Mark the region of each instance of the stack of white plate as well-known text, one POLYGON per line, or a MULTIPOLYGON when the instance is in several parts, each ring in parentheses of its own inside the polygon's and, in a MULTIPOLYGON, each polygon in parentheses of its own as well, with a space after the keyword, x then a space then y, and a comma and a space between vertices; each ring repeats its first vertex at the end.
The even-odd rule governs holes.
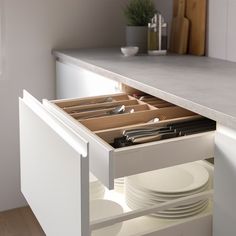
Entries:
POLYGON ((90 174, 90 200, 99 199, 100 199, 104 198, 105 190, 105 188, 97 178, 91 173, 90 174))
MULTIPOLYGON (((207 190, 209 186, 209 182, 210 178, 209 173, 204 167, 196 163, 190 163, 168 168, 128 177, 125 180, 125 196, 127 205, 132 209, 142 208, 176 199, 182 197, 188 196, 207 190)), ((163 211, 158 212, 152 216, 154 216, 163 218, 174 219, 189 217, 202 212, 208 205, 208 199, 198 201, 194 200, 191 202, 163 211)))
MULTIPOLYGON (((110 217, 118 215, 123 213, 123 209, 122 206, 115 202, 108 200, 103 200, 99 199, 101 200, 94 200, 90 202, 90 220, 93 221, 97 220, 106 219, 110 217)), ((117 223, 108 227, 97 230, 92 232, 92 236, 113 236, 117 235, 120 231, 122 227, 123 223, 117 223)))
POLYGON ((115 179, 114 182, 114 187, 115 191, 122 193, 124 192, 124 180, 125 182, 124 178, 117 178, 119 179, 115 179))

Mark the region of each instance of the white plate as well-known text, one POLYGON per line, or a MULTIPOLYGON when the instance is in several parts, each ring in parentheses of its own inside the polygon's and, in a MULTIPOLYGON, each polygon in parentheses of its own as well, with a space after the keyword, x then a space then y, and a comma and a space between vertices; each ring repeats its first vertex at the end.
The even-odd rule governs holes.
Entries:
POLYGON ((197 211, 203 207, 208 204, 208 200, 206 200, 200 204, 189 209, 184 210, 184 209, 178 211, 178 210, 171 211, 173 210, 171 210, 159 211, 159 214, 172 215, 179 215, 191 213, 197 211))
MULTIPOLYGON (((99 220, 106 218, 121 214, 123 213, 123 208, 118 203, 108 200, 94 200, 90 202, 90 221, 99 220)), ((93 231, 91 235, 94 236, 113 236, 117 235, 120 231, 122 227, 122 223, 118 223, 111 226, 94 231, 93 231)))
MULTIPOLYGON (((178 213, 191 211, 205 204, 208 200, 202 200, 200 201, 196 201, 188 205, 173 207, 175 208, 171 208, 164 211, 162 212, 170 213, 174 213, 172 214, 178 213)), ((134 198, 131 196, 127 196, 126 201, 127 204, 130 205, 127 203, 131 202, 138 206, 140 208, 144 207, 148 207, 150 206, 159 204, 158 202, 154 202, 139 200, 141 199, 134 198)))
MULTIPOLYGON (((202 204, 207 201, 205 198, 204 200, 198 201, 196 201, 196 200, 190 203, 184 205, 180 205, 173 208, 168 209, 168 212, 177 211, 182 211, 180 210, 186 211, 184 210, 189 210, 202 204)), ((141 200, 137 198, 132 196, 133 195, 130 195, 126 197, 126 201, 133 201, 135 203, 139 204, 141 206, 146 207, 144 206, 149 206, 161 204, 161 202, 155 201, 149 201, 141 200)))
MULTIPOLYGON (((191 204, 183 206, 180 206, 168 209, 162 212, 170 213, 174 213, 172 214, 178 213, 190 211, 194 211, 193 210, 200 207, 205 204, 208 200, 209 199, 203 199, 205 200, 197 201, 196 201, 191 204)), ((161 203, 155 202, 151 202, 145 201, 147 202, 138 199, 136 198, 131 197, 133 196, 128 196, 126 200, 126 202, 132 202, 138 206, 141 207, 146 207, 156 205, 161 203)))
MULTIPOLYGON (((205 210, 208 205, 208 201, 207 201, 201 205, 197 207, 192 209, 191 211, 181 212, 163 212, 151 214, 151 216, 160 218, 173 219, 178 219, 192 216, 198 214, 204 210, 205 210)), ((140 205, 135 203, 128 199, 127 204, 132 210, 136 210, 142 208, 147 207, 149 207, 144 205, 142 206, 140 205)))
POLYGON ((179 219, 193 216, 198 214, 205 210, 208 206, 208 203, 206 203, 206 204, 197 210, 189 213, 184 214, 174 215, 158 214, 154 214, 151 216, 160 217, 158 218, 173 219, 179 219))
MULTIPOLYGON (((133 191, 129 189, 126 188, 125 195, 126 202, 127 202, 131 201, 135 203, 140 207, 145 207, 162 203, 167 201, 160 201, 159 199, 151 198, 150 198, 146 196, 142 196, 141 194, 137 194, 133 191)), ((206 200, 204 199, 199 201, 193 200, 192 201, 187 203, 167 210, 167 212, 179 211, 183 211, 190 210, 196 207, 198 207, 202 204, 208 200, 206 200)))
POLYGON ((194 191, 189 192, 181 194, 161 194, 153 192, 142 190, 141 190, 135 186, 129 183, 126 183, 125 189, 128 190, 129 190, 140 196, 153 199, 157 199, 161 202, 166 202, 164 201, 172 200, 174 199, 183 197, 192 195, 198 193, 199 193, 206 190, 210 188, 208 184, 194 191))
POLYGON ((130 181, 141 189, 145 191, 149 191, 154 192, 165 194, 179 194, 195 190, 200 188, 208 183, 209 179, 209 174, 207 170, 199 164, 195 163, 189 163, 187 164, 181 165, 149 172, 133 176, 127 177, 129 182, 130 181))

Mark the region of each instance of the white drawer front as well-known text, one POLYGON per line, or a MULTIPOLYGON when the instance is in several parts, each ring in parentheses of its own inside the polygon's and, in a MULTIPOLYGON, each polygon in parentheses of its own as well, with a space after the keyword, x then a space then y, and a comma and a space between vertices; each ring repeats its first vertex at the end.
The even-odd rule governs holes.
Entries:
POLYGON ((89 171, 87 151, 88 143, 75 133, 54 118, 36 101, 29 95, 25 93, 23 99, 20 99, 20 136, 21 158, 21 185, 22 191, 25 197, 45 232, 49 236, 63 236, 67 235, 76 236, 80 235, 85 236, 89 236, 89 188, 89 171))

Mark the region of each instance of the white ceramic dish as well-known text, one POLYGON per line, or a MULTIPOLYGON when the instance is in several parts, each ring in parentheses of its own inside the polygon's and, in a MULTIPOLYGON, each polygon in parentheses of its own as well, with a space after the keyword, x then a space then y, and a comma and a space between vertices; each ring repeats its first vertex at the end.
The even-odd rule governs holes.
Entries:
POLYGON ((124 186, 125 178, 117 178, 119 179, 115 179, 114 184, 114 190, 120 193, 123 193, 124 191, 124 186))
POLYGON ((184 194, 161 194, 153 192, 152 192, 145 190, 141 190, 136 186, 131 183, 127 182, 126 183, 126 189, 128 188, 137 194, 141 197, 153 199, 157 200, 160 202, 164 202, 170 200, 172 200, 178 198, 192 195, 209 189, 209 184, 206 185, 201 188, 194 190, 196 191, 191 191, 184 194))
MULTIPOLYGON (((122 206, 115 202, 108 200, 94 200, 90 202, 90 221, 100 220, 120 214, 122 214, 124 212, 122 206)), ((94 236, 113 236, 117 235, 120 231, 123 223, 119 223, 111 226, 94 231, 93 231, 91 235, 94 236)))
POLYGON ((200 208, 195 211, 187 213, 181 214, 170 214, 172 215, 164 214, 155 214, 152 216, 156 216, 161 218, 170 219, 180 219, 193 216, 198 214, 205 210, 207 208, 208 204, 208 202, 200 208))
POLYGON ((135 56, 138 52, 139 51, 139 47, 133 46, 128 46, 126 47, 121 47, 121 51, 123 55, 127 57, 131 56, 135 56))
MULTIPOLYGON (((147 207, 172 200, 205 191, 210 188, 211 177, 207 169, 198 163, 189 163, 187 164, 181 165, 150 172, 128 177, 125 180, 125 197, 127 205, 134 210, 147 207)), ((151 215, 153 216, 170 219, 177 219, 183 218, 197 214, 205 209, 209 201, 204 199, 200 201, 193 200, 187 204, 179 206, 156 213, 151 215)))
MULTIPOLYGON (((154 205, 160 204, 159 202, 146 200, 141 200, 136 196, 129 194, 126 197, 126 202, 132 202, 136 204, 139 208, 144 207, 146 207, 154 205)), ((204 204, 207 200, 202 200, 200 201, 192 201, 194 202, 187 204, 189 205, 184 205, 169 209, 165 210, 165 212, 176 212, 190 210, 196 207, 198 207, 204 204)))
MULTIPOLYGON (((161 202, 157 199, 152 199, 143 197, 131 191, 127 190, 126 191, 126 199, 131 199, 137 201, 135 202, 145 203, 145 205, 153 205, 157 204, 164 203, 164 201, 161 202)), ((194 207, 195 205, 202 204, 200 203, 206 200, 204 200, 198 201, 194 200, 190 202, 189 202, 186 204, 178 206, 171 209, 184 209, 194 207)))
POLYGON ((199 164, 195 163, 189 163, 187 164, 181 165, 149 172, 142 174, 137 175, 128 177, 128 180, 132 181, 132 183, 140 189, 145 191, 156 192, 162 194, 180 194, 193 191, 200 188, 204 186, 208 183, 209 179, 209 174, 207 170, 199 164))
MULTIPOLYGON (((192 216, 198 214, 204 210, 205 210, 208 205, 208 202, 210 201, 205 201, 200 205, 191 209, 183 211, 170 212, 164 211, 152 214, 151 216, 160 218, 173 219, 179 219, 192 216)), ((144 204, 144 205, 137 204, 137 203, 130 200, 126 202, 131 209, 136 210, 144 207, 148 207, 148 206, 144 204)))
MULTIPOLYGON (((188 208, 173 208, 165 210, 160 212, 160 214, 174 215, 178 214, 176 215, 187 213, 193 212, 204 206, 208 203, 208 200, 204 200, 199 203, 199 201, 197 204, 193 203, 193 206, 189 205, 188 208)), ((135 208, 135 209, 139 209, 144 207, 148 207, 156 204, 158 203, 153 203, 145 204, 144 202, 140 202, 136 200, 138 199, 132 199, 130 196, 127 200, 128 205, 130 206, 130 204, 136 207, 135 208)), ((131 209, 133 209, 132 206, 131 209)))

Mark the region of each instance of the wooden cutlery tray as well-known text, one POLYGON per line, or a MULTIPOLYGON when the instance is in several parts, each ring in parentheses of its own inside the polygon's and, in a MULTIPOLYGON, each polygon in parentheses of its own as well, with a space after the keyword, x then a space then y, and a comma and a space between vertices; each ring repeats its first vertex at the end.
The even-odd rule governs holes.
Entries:
POLYGON ((128 147, 114 148, 112 144, 115 138, 122 136, 123 131, 127 129, 146 127, 159 127, 171 123, 175 123, 192 120, 201 118, 200 116, 192 112, 169 103, 157 98, 151 98, 148 94, 146 99, 140 99, 141 96, 136 97, 121 93, 122 94, 100 96, 78 99, 71 99, 51 101, 44 100, 44 105, 59 118, 74 130, 77 130, 83 138, 89 142, 90 160, 90 169, 102 183, 110 189, 114 188, 114 179, 156 169, 208 158, 213 157, 213 146, 214 132, 204 132, 186 136, 173 138, 134 145, 128 147), (115 107, 123 105, 128 109, 133 109, 132 113, 127 113, 112 115, 106 114, 100 117, 84 118, 87 117, 95 116, 101 112, 106 112, 115 107), (153 103, 153 99, 156 103, 162 104, 166 104, 167 107, 152 106, 149 102, 153 103), (156 123, 152 121, 156 118, 160 120, 156 123))
POLYGON ((122 127, 126 127, 139 125, 143 125, 147 123, 152 123, 153 119, 157 118, 161 121, 168 120, 172 120, 178 118, 184 117, 188 117, 197 116, 194 113, 179 107, 177 107, 160 99, 156 99, 156 101, 145 102, 128 95, 124 94, 120 94, 118 95, 113 95, 101 96, 92 98, 64 101, 55 101, 54 103, 75 119, 92 131, 96 132, 104 130, 122 127), (133 108, 133 113, 128 113, 108 115, 102 115, 98 117, 92 117, 100 114, 104 113, 122 105, 129 111, 133 108), (106 100, 106 98, 112 98, 112 102, 100 102, 106 100), (158 107, 157 103, 159 103, 161 107, 158 107), (156 106, 150 105, 152 104, 156 106))

